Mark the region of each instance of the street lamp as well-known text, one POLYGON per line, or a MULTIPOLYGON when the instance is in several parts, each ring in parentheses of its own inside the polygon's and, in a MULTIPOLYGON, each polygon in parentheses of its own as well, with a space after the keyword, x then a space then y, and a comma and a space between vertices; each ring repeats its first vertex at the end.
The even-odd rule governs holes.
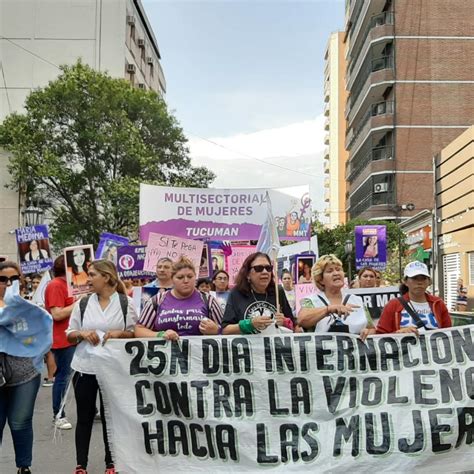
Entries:
POLYGON ((352 259, 353 245, 352 240, 348 239, 349 240, 346 240, 344 248, 345 248, 345 253, 348 257, 348 275, 349 287, 352 280, 351 257, 352 259))
MULTIPOLYGON (((415 205, 412 203, 407 203, 409 204, 397 205, 393 208, 396 213, 398 225, 400 226, 400 215, 402 211, 412 211, 415 209, 415 205)), ((399 228, 398 237, 398 253, 399 253, 398 257, 399 263, 399 280, 401 283, 402 277, 402 241, 401 232, 399 228)))
POLYGON ((44 210, 39 207, 34 205, 30 202, 26 208, 21 211, 22 216, 23 226, 27 227, 37 225, 43 223, 44 210))

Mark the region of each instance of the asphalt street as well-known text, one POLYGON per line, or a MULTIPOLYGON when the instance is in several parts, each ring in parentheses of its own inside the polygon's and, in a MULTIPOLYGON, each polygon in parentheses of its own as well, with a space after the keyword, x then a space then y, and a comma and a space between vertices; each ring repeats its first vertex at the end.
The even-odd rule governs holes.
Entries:
MULTIPOLYGON (((67 417, 73 425, 73 430, 57 430, 55 440, 51 405, 52 387, 40 387, 35 407, 34 420, 34 437, 32 474, 72 474, 76 465, 75 456, 74 433, 76 417, 76 409, 73 393, 70 393, 66 410, 67 417)), ((90 446, 88 474, 103 474, 105 469, 101 425, 100 421, 95 421, 90 446)), ((13 445, 8 425, 4 429, 3 445, 0 451, 0 474, 16 474, 13 445)))

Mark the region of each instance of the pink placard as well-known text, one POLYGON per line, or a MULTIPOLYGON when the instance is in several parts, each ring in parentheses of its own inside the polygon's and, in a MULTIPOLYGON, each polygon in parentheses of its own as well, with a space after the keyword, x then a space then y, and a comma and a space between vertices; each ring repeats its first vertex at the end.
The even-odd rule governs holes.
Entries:
POLYGON ((227 271, 229 274, 229 286, 232 287, 235 285, 235 279, 244 261, 248 256, 256 251, 254 246, 243 245, 241 246, 232 246, 232 254, 226 257, 226 263, 227 271))
POLYGON ((318 294, 322 292, 311 283, 306 283, 304 284, 299 284, 295 285, 296 310, 297 315, 301 307, 300 304, 301 300, 307 297, 312 294, 318 294))
POLYGON ((203 242, 201 241, 154 233, 150 233, 147 246, 144 266, 144 270, 152 272, 156 271, 156 265, 159 259, 166 257, 171 259, 172 261, 176 261, 183 255, 192 260, 197 273, 199 270, 203 247, 203 242))

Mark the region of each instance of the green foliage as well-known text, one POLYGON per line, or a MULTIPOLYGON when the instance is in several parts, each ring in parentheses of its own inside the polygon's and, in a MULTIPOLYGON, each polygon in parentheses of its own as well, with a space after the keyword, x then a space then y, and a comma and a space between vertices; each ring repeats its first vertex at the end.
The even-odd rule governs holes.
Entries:
POLYGON ((51 229, 56 245, 79 243, 96 243, 101 232, 108 231, 136 238, 138 221, 139 183, 174 186, 205 187, 215 178, 214 174, 205 167, 192 167, 184 134, 176 120, 168 111, 165 103, 157 93, 134 88, 125 80, 112 78, 79 62, 73 66, 63 66, 61 75, 43 89, 32 92, 25 102, 26 114, 11 114, 0 126, 0 145, 12 154, 9 166, 11 177, 10 187, 46 202, 52 219, 51 229))
MULTIPOLYGON (((331 254, 335 254, 343 263, 346 274, 348 271, 349 256, 345 254, 345 241, 352 240, 354 250, 351 256, 352 277, 355 273, 355 244, 354 227, 360 225, 386 225, 387 229, 388 264, 387 268, 388 272, 382 276, 392 283, 398 282, 398 253, 399 243, 401 243, 402 257, 407 248, 405 241, 405 235, 398 225, 398 224, 391 221, 377 221, 377 222, 359 219, 355 219, 331 229, 327 228, 319 220, 314 220, 312 226, 312 235, 318 234, 319 255, 331 254)), ((402 259, 402 268, 406 259, 402 259)))

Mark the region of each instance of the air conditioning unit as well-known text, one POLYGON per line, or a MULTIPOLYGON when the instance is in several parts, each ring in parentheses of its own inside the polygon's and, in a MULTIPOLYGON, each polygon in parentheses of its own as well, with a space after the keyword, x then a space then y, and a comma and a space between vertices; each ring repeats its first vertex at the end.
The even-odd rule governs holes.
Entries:
POLYGON ((138 39, 138 42, 137 40, 138 47, 143 48, 145 47, 145 40, 143 39, 138 39))
POLYGON ((127 24, 131 25, 135 25, 135 17, 132 15, 127 15, 127 24))
POLYGON ((146 61, 148 65, 149 64, 153 65, 153 57, 149 56, 150 57, 146 57, 146 61))
POLYGON ((138 86, 139 89, 146 89, 146 87, 145 83, 139 83, 138 86))
POLYGON ((133 64, 127 64, 127 65, 126 69, 128 73, 133 74, 136 72, 136 66, 133 64))
POLYGON ((374 185, 373 192, 376 193, 380 193, 387 192, 388 190, 388 183, 375 183, 374 185))

